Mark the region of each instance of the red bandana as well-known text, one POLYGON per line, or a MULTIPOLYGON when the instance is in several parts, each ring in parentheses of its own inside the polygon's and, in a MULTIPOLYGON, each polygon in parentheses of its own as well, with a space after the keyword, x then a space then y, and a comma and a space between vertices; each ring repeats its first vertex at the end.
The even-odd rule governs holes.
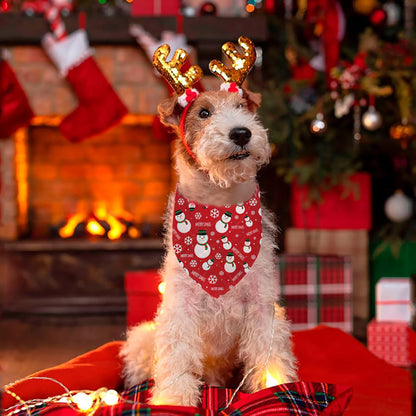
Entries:
POLYGON ((262 228, 259 189, 257 189, 253 197, 244 203, 220 207, 200 204, 188 200, 176 190, 172 233, 173 247, 177 258, 187 274, 212 296, 217 298, 226 293, 242 279, 253 265, 259 252, 261 244, 262 228))

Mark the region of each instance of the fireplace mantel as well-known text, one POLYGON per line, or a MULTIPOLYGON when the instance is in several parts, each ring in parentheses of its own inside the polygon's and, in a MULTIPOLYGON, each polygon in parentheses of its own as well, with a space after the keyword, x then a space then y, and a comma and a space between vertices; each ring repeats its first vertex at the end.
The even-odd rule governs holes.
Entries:
MULTIPOLYGON (((183 18, 183 27, 189 43, 197 48, 206 44, 217 44, 236 39, 243 34, 252 39, 255 43, 260 44, 267 41, 268 35, 266 15, 244 17, 222 17, 206 16, 187 18, 183 18)), ((86 27, 90 43, 96 45, 135 44, 135 40, 129 33, 129 24, 134 23, 142 25, 148 32, 158 38, 163 30, 176 30, 176 17, 151 17, 135 18, 125 15, 117 15, 109 17, 95 15, 86 17, 86 27)), ((0 45, 39 45, 42 37, 48 29, 45 19, 41 16, 28 17, 24 15, 11 13, 7 14, 0 14, 0 45)), ((76 14, 64 19, 68 32, 75 30, 78 24, 78 19, 76 14)))

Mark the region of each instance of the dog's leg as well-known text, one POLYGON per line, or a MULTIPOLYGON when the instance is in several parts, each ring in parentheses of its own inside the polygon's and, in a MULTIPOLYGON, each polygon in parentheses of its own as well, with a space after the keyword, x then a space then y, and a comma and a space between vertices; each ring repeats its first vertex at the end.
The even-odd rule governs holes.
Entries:
POLYGON ((120 355, 124 362, 123 374, 126 388, 130 387, 153 376, 154 337, 155 330, 155 326, 153 322, 147 322, 132 328, 128 332, 126 341, 120 352, 120 355))
POLYGON ((197 406, 200 400, 200 390, 203 367, 203 345, 200 335, 195 312, 188 309, 193 305, 185 305, 186 299, 179 305, 176 298, 175 307, 169 309, 168 302, 162 305, 161 312, 156 319, 158 327, 155 339, 155 386, 152 399, 152 404, 165 404, 176 405, 197 406))
POLYGON ((267 307, 256 304, 251 304, 248 308, 240 346, 240 357, 245 367, 245 374, 250 373, 244 385, 246 391, 251 392, 257 391, 266 387, 266 376, 268 371, 276 381, 275 385, 295 381, 297 380, 296 369, 296 361, 293 355, 292 350, 290 330, 290 324, 286 319, 281 308, 276 306, 274 311, 273 306, 267 307))

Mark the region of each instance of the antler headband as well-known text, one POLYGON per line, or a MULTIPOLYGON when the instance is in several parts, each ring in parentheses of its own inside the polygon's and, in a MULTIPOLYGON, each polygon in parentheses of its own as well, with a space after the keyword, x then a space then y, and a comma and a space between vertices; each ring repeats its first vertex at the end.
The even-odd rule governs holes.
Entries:
MULTIPOLYGON (((164 44, 155 51, 153 58, 153 65, 169 83, 175 91, 178 96, 178 101, 184 108, 196 98, 199 93, 193 86, 203 75, 202 69, 197 65, 193 65, 184 74, 180 71, 188 55, 186 51, 182 49, 176 50, 172 59, 168 63, 167 58, 170 52, 170 45, 164 44)), ((219 89, 231 92, 238 92, 242 94, 241 86, 256 61, 256 53, 254 45, 251 40, 244 36, 239 36, 238 43, 243 51, 240 53, 232 42, 225 43, 222 47, 223 52, 231 59, 231 68, 229 68, 221 62, 217 60, 212 60, 209 65, 210 71, 224 81, 219 89)))

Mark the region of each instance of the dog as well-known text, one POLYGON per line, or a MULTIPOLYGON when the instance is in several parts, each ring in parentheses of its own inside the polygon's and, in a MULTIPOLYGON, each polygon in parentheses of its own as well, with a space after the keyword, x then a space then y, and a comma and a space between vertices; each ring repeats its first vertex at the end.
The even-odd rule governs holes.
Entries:
POLYGON ((200 403, 202 385, 230 386, 240 384, 243 390, 251 393, 266 387, 266 374, 273 375, 276 384, 297 381, 296 360, 292 351, 290 324, 286 319, 284 310, 276 304, 279 298, 275 259, 277 229, 272 214, 261 205, 256 177, 259 169, 270 161, 270 149, 267 132, 256 113, 261 101, 261 95, 228 82, 228 90, 208 91, 197 94, 184 109, 176 95, 161 102, 158 109, 162 123, 174 129, 178 136, 174 158, 178 179, 177 190, 169 199, 166 217, 165 256, 161 272, 166 287, 161 304, 154 321, 141 324, 129 330, 121 354, 124 361, 123 373, 127 388, 149 378, 154 378, 155 384, 151 400, 153 404, 196 406, 200 403), (236 231, 231 235, 234 220, 236 231), (197 218, 193 223, 191 217, 197 218))

